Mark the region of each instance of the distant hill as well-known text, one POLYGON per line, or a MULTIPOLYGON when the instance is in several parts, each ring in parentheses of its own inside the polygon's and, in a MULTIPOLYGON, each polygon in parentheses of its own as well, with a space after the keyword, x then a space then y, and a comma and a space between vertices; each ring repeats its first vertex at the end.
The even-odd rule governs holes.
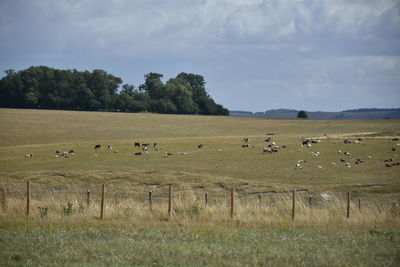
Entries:
MULTIPOLYGON (((337 112, 311 111, 306 111, 309 119, 400 119, 400 108, 392 109, 365 108, 364 108, 359 109, 346 110, 337 112)), ((274 109, 272 110, 268 110, 264 112, 255 112, 255 113, 247 111, 236 111, 234 110, 230 111, 230 115, 235 116, 250 116, 257 117, 280 118, 296 118, 299 110, 289 109, 274 109)))

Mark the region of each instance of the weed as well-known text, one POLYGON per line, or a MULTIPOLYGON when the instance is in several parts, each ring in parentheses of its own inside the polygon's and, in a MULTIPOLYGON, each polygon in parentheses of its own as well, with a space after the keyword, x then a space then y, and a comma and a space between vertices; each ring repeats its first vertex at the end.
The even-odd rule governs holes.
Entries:
POLYGON ((38 207, 40 214, 40 218, 46 218, 48 214, 48 207, 38 207))
POLYGON ((73 206, 72 202, 68 202, 67 205, 67 207, 63 206, 62 207, 62 213, 64 216, 68 216, 72 214, 73 212, 73 206))

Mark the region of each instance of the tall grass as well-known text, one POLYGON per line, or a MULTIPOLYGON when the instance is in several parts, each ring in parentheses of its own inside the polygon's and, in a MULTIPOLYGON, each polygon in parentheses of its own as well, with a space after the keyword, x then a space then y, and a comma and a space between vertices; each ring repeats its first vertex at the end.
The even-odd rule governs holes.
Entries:
MULTIPOLYGON (((173 187, 171 215, 168 214, 168 186, 161 186, 152 188, 152 206, 149 200, 149 188, 142 186, 125 186, 111 185, 106 187, 104 211, 104 220, 143 226, 151 224, 158 225, 164 223, 175 225, 221 225, 230 224, 249 227, 314 227, 328 229, 386 227, 398 227, 400 220, 400 209, 396 197, 387 194, 381 198, 354 194, 350 206, 350 218, 347 218, 347 199, 345 193, 331 192, 297 192, 295 202, 295 219, 292 221, 292 192, 283 192, 267 194, 255 194, 239 192, 234 192, 234 217, 230 217, 231 202, 230 197, 230 190, 215 188, 204 189, 179 186, 173 187), (208 195, 208 203, 204 202, 206 190, 208 195)), ((30 217, 41 223, 68 222, 88 222, 100 218, 101 186, 97 185, 51 185, 33 183, 31 187, 30 210, 30 217), (87 192, 90 188, 90 202, 88 205, 87 192)), ((2 209, 0 219, 22 217, 26 215, 26 190, 23 183, 16 184, 7 187, 6 207, 2 209)))

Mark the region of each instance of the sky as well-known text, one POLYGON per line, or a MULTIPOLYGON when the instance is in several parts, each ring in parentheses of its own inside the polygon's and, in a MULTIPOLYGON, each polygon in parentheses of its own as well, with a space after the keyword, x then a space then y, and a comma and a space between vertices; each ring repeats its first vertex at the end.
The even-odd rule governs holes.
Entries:
POLYGON ((338 111, 357 108, 400 108, 400 0, 55 0, 0 0, 0 69, 2 78, 6 69, 22 70, 32 66, 48 66, 52 68, 86 70, 102 69, 121 78, 124 82, 138 86, 144 82, 144 74, 155 71, 164 75, 163 82, 175 77, 181 72, 199 74, 205 77, 207 91, 215 101, 231 110, 262 111, 281 108, 302 109, 309 111, 338 111))

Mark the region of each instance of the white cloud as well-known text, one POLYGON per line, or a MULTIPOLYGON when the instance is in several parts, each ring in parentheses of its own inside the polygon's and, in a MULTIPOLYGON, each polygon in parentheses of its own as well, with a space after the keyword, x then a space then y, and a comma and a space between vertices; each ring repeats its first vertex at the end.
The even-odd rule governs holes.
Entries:
POLYGON ((400 104, 399 88, 400 26, 399 4, 397 0, 202 0, 175 0, 169 1, 147 0, 34 0, 30 1, 14 0, 2 0, 0 4, 0 66, 3 70, 10 68, 24 68, 30 65, 47 65, 62 68, 73 68, 80 65, 82 69, 102 68, 121 76, 127 82, 136 82, 148 71, 157 71, 175 76, 179 71, 196 72, 205 76, 210 92, 220 102, 231 108, 261 110, 268 108, 267 102, 276 107, 286 107, 306 105, 342 109, 342 103, 354 101, 355 105, 367 106, 374 101, 392 106, 400 104), (364 93, 357 100, 348 100, 343 96, 351 91, 364 93), (274 94, 275 101, 264 101, 274 94), (247 96, 243 98, 243 87, 247 96))

